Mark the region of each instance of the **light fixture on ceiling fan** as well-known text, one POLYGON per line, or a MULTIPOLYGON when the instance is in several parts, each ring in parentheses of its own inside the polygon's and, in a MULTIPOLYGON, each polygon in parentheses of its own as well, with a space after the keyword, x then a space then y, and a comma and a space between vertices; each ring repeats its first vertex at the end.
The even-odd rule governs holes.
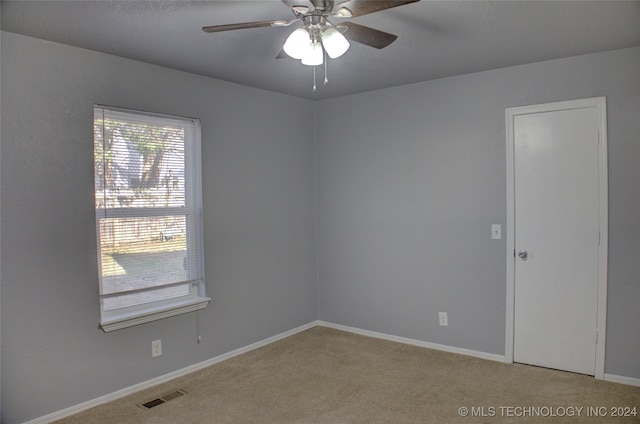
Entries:
POLYGON ((288 37, 283 46, 283 50, 276 58, 282 58, 287 56, 300 60, 303 65, 312 66, 314 73, 313 91, 316 92, 315 73, 315 67, 324 64, 325 70, 325 76, 324 83, 327 84, 327 56, 332 59, 342 56, 350 47, 350 41, 367 45, 379 49, 386 47, 397 39, 396 35, 391 34, 368 27, 350 22, 342 22, 336 25, 330 22, 327 18, 347 18, 356 17, 420 1, 421 0, 282 0, 292 11, 295 16, 294 20, 288 21, 279 20, 250 22, 202 27, 203 31, 210 33, 240 29, 264 27, 287 27, 298 21, 302 21, 302 25, 293 31, 288 37))
POLYGON ((326 17, 322 16, 307 16, 303 18, 303 25, 292 32, 286 41, 283 47, 284 52, 292 58, 301 60, 302 65, 314 66, 321 65, 324 61, 324 52, 332 59, 342 56, 349 48, 350 44, 346 37, 332 24, 327 21, 326 17))

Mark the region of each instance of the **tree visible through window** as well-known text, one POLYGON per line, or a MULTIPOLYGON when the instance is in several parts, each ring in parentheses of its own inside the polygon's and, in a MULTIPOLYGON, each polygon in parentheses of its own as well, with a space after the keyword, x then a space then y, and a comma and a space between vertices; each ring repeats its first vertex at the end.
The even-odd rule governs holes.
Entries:
POLYGON ((107 330, 111 321, 118 328, 172 315, 192 310, 206 306, 202 260, 202 244, 199 151, 199 124, 197 120, 161 116, 96 106, 94 110, 94 148, 96 217, 100 276, 100 288, 103 329, 107 330))

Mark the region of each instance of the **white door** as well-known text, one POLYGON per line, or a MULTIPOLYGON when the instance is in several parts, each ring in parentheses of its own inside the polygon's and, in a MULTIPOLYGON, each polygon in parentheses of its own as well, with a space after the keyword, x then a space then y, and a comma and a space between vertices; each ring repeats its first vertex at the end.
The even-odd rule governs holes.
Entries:
POLYGON ((514 206, 514 312, 513 359, 517 362, 586 374, 595 375, 598 328, 598 302, 600 258, 600 194, 601 181, 599 156, 601 109, 594 107, 568 108, 551 107, 512 115, 514 206))

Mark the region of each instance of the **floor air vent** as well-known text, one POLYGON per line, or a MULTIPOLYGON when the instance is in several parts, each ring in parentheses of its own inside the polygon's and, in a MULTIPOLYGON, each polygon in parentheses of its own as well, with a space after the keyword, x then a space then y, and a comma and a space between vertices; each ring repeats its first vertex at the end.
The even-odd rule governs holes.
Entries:
POLYGON ((166 394, 154 399, 138 405, 144 409, 149 409, 182 396, 188 393, 183 390, 179 389, 166 394))

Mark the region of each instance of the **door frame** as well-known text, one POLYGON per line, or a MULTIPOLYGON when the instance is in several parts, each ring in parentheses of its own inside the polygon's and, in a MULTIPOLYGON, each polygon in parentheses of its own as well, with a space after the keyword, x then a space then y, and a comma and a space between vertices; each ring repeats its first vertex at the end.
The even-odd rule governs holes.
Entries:
POLYGON ((599 179, 599 226, 600 242, 598 248, 599 261, 598 266, 597 311, 597 336, 595 374, 595 378, 604 380, 606 327, 608 246, 608 189, 606 97, 600 97, 519 107, 506 108, 506 148, 507 196, 506 269, 506 317, 505 362, 514 363, 515 277, 515 193, 514 118, 519 115, 575 109, 596 108, 599 119, 599 143, 598 147, 599 179))

